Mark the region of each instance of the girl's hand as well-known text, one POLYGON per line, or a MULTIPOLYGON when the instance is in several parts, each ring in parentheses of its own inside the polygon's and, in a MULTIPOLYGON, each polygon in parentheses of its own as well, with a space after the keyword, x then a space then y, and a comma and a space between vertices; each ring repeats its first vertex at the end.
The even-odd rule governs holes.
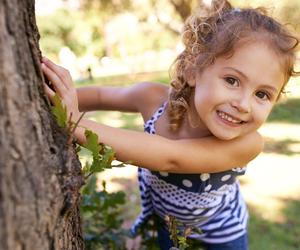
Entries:
POLYGON ((81 114, 78 108, 78 104, 77 93, 75 88, 69 71, 62 67, 57 65, 48 59, 43 56, 42 63, 42 69, 45 75, 52 84, 54 91, 45 83, 44 84, 45 91, 51 102, 53 102, 53 98, 56 92, 58 94, 62 101, 65 105, 67 109, 68 117, 70 120, 70 117, 73 122, 77 122, 81 114))

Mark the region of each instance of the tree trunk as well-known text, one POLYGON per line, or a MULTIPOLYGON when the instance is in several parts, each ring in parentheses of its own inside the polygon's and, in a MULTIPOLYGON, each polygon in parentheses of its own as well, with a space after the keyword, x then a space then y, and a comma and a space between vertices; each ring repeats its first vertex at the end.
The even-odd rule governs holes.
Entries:
POLYGON ((67 145, 67 134, 56 125, 49 110, 49 105, 43 92, 43 77, 40 67, 40 53, 38 45, 39 37, 35 21, 34 6, 34 0, 0 0, 0 7, 0 249, 7 250, 84 249, 81 227, 79 209, 80 196, 79 189, 83 183, 79 162, 72 146, 67 145))

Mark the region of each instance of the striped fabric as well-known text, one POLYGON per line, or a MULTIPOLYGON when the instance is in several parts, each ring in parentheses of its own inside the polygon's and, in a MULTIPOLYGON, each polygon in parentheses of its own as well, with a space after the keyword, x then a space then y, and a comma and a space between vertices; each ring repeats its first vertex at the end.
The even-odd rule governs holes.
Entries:
MULTIPOLYGON (((147 221, 152 214, 156 214, 163 219, 166 215, 173 216, 186 226, 192 226, 200 229, 201 233, 194 233, 190 237, 209 243, 223 243, 231 241, 238 238, 246 233, 248 214, 246 205, 241 195, 238 182, 236 176, 245 174, 246 168, 237 168, 219 173, 185 174, 176 174, 161 172, 150 171, 143 168, 138 168, 138 177, 141 196, 142 210, 140 215, 132 228, 134 235, 140 226, 147 221)), ((154 125, 156 121, 165 110, 167 103, 164 103, 145 124, 145 131, 151 134, 155 134, 155 129, 154 125)))

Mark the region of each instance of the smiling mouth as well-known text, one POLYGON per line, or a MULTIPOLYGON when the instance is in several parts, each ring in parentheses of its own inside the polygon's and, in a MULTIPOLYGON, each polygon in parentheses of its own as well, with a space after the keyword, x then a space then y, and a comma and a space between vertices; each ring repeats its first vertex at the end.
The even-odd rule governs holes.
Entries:
POLYGON ((233 117, 228 114, 221 111, 217 111, 217 115, 222 119, 230 123, 237 124, 241 124, 245 123, 245 122, 235 117, 233 117))

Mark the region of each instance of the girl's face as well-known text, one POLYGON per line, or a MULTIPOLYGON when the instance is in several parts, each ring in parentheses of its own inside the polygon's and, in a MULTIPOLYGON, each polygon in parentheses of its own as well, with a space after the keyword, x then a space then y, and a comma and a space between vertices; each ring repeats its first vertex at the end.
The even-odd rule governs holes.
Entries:
POLYGON ((196 88, 191 105, 191 116, 200 118, 200 127, 208 130, 215 136, 220 139, 227 140, 235 138, 256 130, 264 123, 270 113, 283 86, 284 80, 284 74, 278 56, 266 43, 260 42, 251 42, 243 45, 237 48, 232 57, 228 58, 223 57, 217 58, 214 64, 207 67, 200 73, 196 77, 195 82, 190 84, 196 88))

